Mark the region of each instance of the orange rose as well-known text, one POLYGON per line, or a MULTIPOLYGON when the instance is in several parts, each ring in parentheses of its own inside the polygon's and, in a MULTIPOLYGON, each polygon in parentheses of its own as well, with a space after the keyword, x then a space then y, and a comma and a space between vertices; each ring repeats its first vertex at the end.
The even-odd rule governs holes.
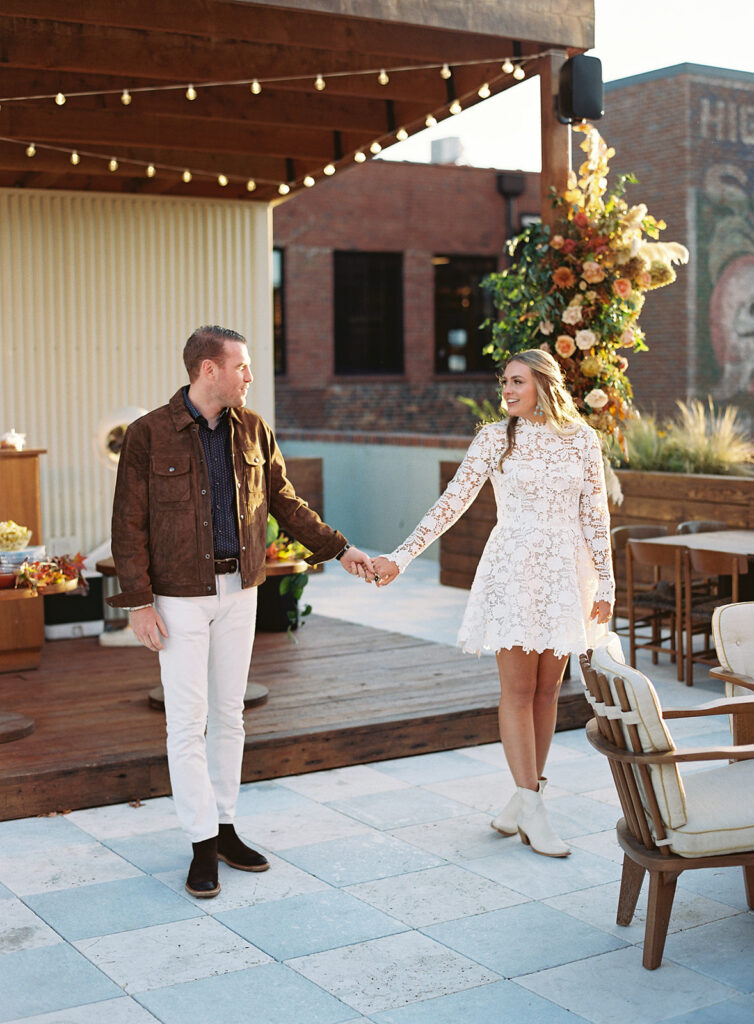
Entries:
POLYGON ((636 335, 634 329, 628 326, 622 333, 620 337, 620 346, 630 348, 634 347, 636 340, 636 335))
POLYGON ((562 248, 564 240, 562 235, 557 234, 552 237, 550 242, 550 246, 556 250, 562 248))
POLYGON ((613 291, 620 299, 628 299, 632 293, 632 287, 630 281, 625 278, 617 278, 613 284, 613 291))
POLYGON ((560 289, 565 289, 573 286, 576 282, 576 278, 570 269, 566 267, 558 267, 553 274, 553 282, 556 287, 560 289))
POLYGON ((556 339, 555 346, 556 353, 563 358, 569 358, 575 351, 576 347, 572 338, 567 335, 561 335, 556 339))

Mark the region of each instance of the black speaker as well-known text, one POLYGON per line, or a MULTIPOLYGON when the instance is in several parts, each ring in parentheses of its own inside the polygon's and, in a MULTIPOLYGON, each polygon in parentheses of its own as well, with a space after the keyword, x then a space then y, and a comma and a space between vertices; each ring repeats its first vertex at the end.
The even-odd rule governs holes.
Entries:
POLYGON ((558 119, 563 123, 571 123, 586 120, 592 121, 600 119, 604 114, 604 100, 601 61, 597 58, 581 54, 571 57, 562 65, 559 75, 558 106, 558 119))

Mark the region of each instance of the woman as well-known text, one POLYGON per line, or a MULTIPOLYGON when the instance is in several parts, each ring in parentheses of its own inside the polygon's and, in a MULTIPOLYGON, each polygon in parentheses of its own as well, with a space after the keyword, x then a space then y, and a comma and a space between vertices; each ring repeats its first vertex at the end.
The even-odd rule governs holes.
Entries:
POLYGON ((393 552, 374 561, 379 587, 389 584, 408 564, 462 515, 489 477, 495 490, 498 518, 479 563, 459 635, 459 643, 466 652, 495 651, 501 683, 499 714, 500 737, 517 790, 491 825, 505 836, 518 833, 536 854, 563 858, 571 852, 553 830, 542 802, 545 763, 555 728, 559 688, 568 655, 591 647, 599 625, 609 621, 614 594, 608 514, 600 441, 595 431, 583 421, 565 387, 559 366, 549 353, 536 349, 518 353, 503 369, 502 390, 508 420, 481 428, 449 486, 407 539, 393 552))

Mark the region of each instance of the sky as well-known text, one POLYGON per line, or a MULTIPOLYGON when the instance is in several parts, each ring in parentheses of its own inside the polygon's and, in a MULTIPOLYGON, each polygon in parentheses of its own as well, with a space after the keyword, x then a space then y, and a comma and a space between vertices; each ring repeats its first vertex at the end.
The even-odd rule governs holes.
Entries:
MULTIPOLYGON (((603 81, 608 82, 680 63, 693 63, 754 73, 754 3, 750 0, 629 0, 595 0, 595 48, 588 53, 602 60, 603 81)), ((460 137, 464 148, 464 162, 474 166, 537 171, 541 170, 539 128, 539 80, 537 76, 485 101, 387 150, 383 158, 424 162, 430 160, 430 140, 454 135, 460 137)))

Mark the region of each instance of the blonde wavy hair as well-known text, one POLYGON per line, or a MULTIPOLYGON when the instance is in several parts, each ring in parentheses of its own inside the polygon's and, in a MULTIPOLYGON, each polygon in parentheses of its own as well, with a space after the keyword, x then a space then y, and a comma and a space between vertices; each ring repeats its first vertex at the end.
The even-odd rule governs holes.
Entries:
MULTIPOLYGON (((542 422, 550 424, 557 433, 564 435, 573 434, 584 421, 566 387, 561 368, 550 353, 539 349, 529 349, 517 353, 510 358, 502 368, 499 378, 501 382, 509 366, 516 361, 531 369, 539 404, 544 414, 542 422)), ((507 446, 500 459, 500 470, 503 462, 514 450, 518 417, 507 414, 507 446)))

